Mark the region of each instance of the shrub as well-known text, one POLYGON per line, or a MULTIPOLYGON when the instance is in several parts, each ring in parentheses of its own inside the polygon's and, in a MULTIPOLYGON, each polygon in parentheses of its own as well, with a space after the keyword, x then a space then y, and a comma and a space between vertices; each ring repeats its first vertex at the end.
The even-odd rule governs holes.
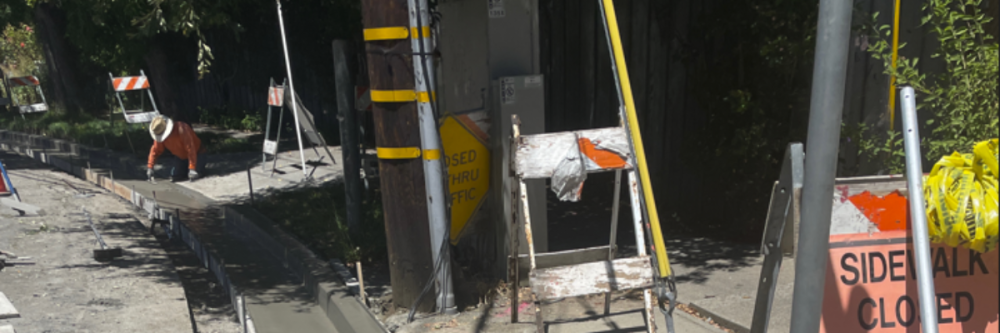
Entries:
MULTIPOLYGON (((896 67, 892 68, 891 49, 888 39, 891 35, 890 27, 886 25, 870 30, 875 40, 870 52, 874 58, 884 61, 886 75, 896 76, 899 85, 911 85, 918 93, 918 108, 930 131, 923 133, 922 143, 926 155, 936 159, 956 151, 969 151, 976 142, 996 137, 998 132, 998 111, 1000 107, 998 92, 1000 52, 994 37, 985 31, 984 26, 995 19, 982 12, 983 0, 928 0, 923 8, 927 12, 921 23, 929 26, 941 45, 931 57, 944 62, 946 70, 942 73, 929 75, 918 70, 919 58, 899 60, 896 67)), ((876 137, 860 138, 860 152, 869 159, 885 158, 885 169, 893 173, 900 173, 905 169, 902 138, 898 131, 876 137)))

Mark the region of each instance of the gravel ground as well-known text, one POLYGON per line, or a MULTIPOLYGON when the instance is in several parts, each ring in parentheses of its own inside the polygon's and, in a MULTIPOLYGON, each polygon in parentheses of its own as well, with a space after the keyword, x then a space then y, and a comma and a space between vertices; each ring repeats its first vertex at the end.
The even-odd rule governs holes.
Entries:
POLYGON ((7 267, 0 274, 0 288, 20 312, 21 318, 0 320, 0 325, 12 325, 20 333, 43 332, 237 332, 238 324, 234 322, 231 307, 219 301, 219 294, 204 272, 199 272, 197 263, 190 263, 190 253, 159 240, 149 233, 149 229, 126 202, 86 182, 23 157, 7 153, 0 153, 0 158, 7 167, 10 178, 25 202, 45 209, 43 216, 20 216, 5 206, 0 213, 0 248, 23 257, 31 257, 36 265, 7 267), (124 251, 124 257, 109 263, 99 263, 92 258, 93 249, 99 248, 94 235, 81 212, 82 207, 88 210, 109 247, 121 247, 124 251))

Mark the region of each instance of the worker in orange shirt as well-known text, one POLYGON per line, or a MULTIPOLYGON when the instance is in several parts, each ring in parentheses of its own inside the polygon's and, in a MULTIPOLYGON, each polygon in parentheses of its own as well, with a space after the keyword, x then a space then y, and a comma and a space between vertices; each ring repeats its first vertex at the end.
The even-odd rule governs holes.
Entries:
POLYGON ((171 170, 171 181, 183 180, 184 175, 183 170, 188 170, 187 177, 190 181, 194 181, 204 172, 205 162, 200 140, 190 125, 184 122, 174 121, 161 115, 154 118, 150 124, 150 133, 154 139, 154 143, 150 151, 148 162, 147 177, 152 181, 156 159, 167 149, 178 158, 178 162, 171 170))

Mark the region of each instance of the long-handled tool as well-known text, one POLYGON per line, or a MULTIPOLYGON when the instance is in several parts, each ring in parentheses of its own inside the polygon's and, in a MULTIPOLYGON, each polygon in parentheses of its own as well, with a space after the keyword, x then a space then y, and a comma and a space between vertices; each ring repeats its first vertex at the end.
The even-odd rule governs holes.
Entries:
POLYGON ((2 271, 5 267, 9 266, 26 265, 33 265, 35 264, 30 257, 19 257, 15 254, 11 252, 0 250, 0 271, 2 271))
POLYGON ((658 216, 656 203, 653 193, 641 135, 635 103, 632 93, 628 71, 614 7, 613 0, 598 0, 601 11, 609 48, 613 59, 612 64, 615 75, 619 100, 621 104, 621 117, 631 139, 629 143, 638 176, 638 189, 641 193, 646 232, 650 235, 648 245, 652 251, 652 259, 656 273, 656 295, 661 311, 665 317, 668 332, 674 332, 672 313, 677 303, 676 298, 677 293, 658 216))
POLYGON ((123 256, 123 250, 120 248, 109 248, 103 239, 93 222, 90 214, 86 209, 82 209, 83 214, 86 218, 88 223, 96 237, 97 240, 100 245, 100 249, 95 249, 93 253, 94 259, 100 262, 108 262, 123 256))

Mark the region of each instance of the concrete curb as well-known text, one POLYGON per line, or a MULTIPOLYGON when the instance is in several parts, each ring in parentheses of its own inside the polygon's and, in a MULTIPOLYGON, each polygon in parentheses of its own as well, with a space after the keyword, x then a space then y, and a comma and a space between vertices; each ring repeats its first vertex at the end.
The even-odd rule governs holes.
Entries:
POLYGON ((388 332, 387 328, 361 300, 357 281, 340 261, 334 258, 329 264, 320 259, 296 238, 282 230, 271 220, 252 207, 243 205, 231 205, 225 207, 224 216, 227 225, 234 226, 236 230, 240 230, 278 260, 295 275, 301 279, 303 284, 310 292, 331 321, 342 320, 345 313, 351 313, 357 315, 368 315, 378 324, 381 331, 388 332), (348 294, 362 311, 355 309, 346 309, 338 305, 339 294, 348 294))
POLYGON ((709 318, 714 322, 725 328, 733 331, 736 333, 750 333, 750 329, 717 315, 693 303, 688 304, 689 307, 703 316, 709 318))

